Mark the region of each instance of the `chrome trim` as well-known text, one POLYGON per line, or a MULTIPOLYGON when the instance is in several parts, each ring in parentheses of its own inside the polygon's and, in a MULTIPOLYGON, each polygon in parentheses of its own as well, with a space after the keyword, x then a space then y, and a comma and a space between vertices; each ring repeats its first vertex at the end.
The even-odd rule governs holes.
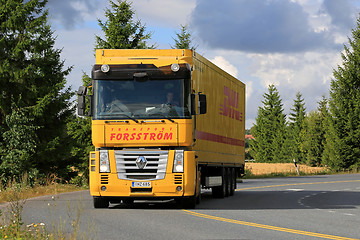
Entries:
POLYGON ((143 151, 139 150, 135 151, 123 150, 114 150, 117 173, 119 179, 130 180, 155 180, 164 179, 166 171, 168 159, 168 151, 150 150, 145 150, 143 151), (145 157, 147 161, 146 166, 142 169, 139 168, 136 162, 141 156, 145 157))

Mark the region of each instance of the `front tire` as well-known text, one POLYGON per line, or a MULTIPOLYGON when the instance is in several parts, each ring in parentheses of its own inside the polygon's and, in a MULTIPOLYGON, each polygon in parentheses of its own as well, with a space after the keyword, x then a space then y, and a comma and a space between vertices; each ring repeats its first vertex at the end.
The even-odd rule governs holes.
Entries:
POLYGON ((109 200, 103 197, 93 197, 93 202, 94 208, 108 208, 109 206, 109 200))
POLYGON ((196 196, 193 196, 189 197, 184 197, 180 199, 177 199, 176 201, 180 208, 189 209, 195 209, 196 205, 196 196))

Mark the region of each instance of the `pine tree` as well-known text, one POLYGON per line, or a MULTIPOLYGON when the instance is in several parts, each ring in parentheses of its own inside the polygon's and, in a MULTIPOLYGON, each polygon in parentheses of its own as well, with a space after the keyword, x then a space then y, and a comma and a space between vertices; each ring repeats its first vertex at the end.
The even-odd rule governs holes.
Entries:
POLYGON ((283 105, 278 92, 274 85, 270 85, 268 89, 268 93, 264 93, 263 107, 259 107, 258 115, 256 119, 256 123, 253 128, 253 132, 252 133, 255 138, 251 145, 251 151, 256 161, 261 162, 284 162, 288 161, 288 157, 286 153, 285 145, 286 133, 286 116, 283 112, 283 105))
POLYGON ((344 53, 341 54, 343 62, 337 69, 333 71, 333 78, 331 82, 330 91, 329 108, 330 114, 328 122, 328 127, 326 137, 326 153, 324 162, 335 170, 347 169, 355 167, 359 168, 360 164, 360 78, 360 16, 357 21, 357 28, 352 30, 352 39, 349 37, 349 46, 344 45, 344 53))
MULTIPOLYGON (((89 152, 93 150, 92 140, 91 135, 91 119, 89 116, 81 117, 74 115, 72 121, 69 121, 67 125, 68 134, 72 138, 73 142, 71 149, 72 161, 76 170, 79 174, 72 180, 72 183, 82 186, 83 185, 87 185, 88 181, 89 174, 88 167, 88 156, 89 152)), ((84 73, 82 78, 83 86, 89 86, 91 82, 91 78, 84 73)), ((87 112, 89 111, 90 107, 89 99, 86 99, 87 112)), ((91 88, 87 91, 91 92, 91 88)))
POLYGON ((295 162, 301 162, 306 159, 304 153, 301 149, 301 145, 303 141, 303 140, 300 133, 305 126, 304 123, 306 111, 304 100, 300 92, 299 91, 296 95, 296 99, 294 101, 293 108, 291 108, 291 113, 289 114, 289 118, 288 137, 288 141, 290 141, 290 145, 291 157, 297 161, 295 162))
POLYGON ((176 38, 173 38, 174 42, 175 40, 175 45, 170 47, 174 48, 172 49, 187 49, 196 50, 196 46, 192 45, 192 41, 193 41, 191 34, 188 29, 188 25, 180 25, 180 32, 176 33, 176 38))
POLYGON ((104 23, 99 18, 98 23, 105 35, 105 39, 104 39, 96 35, 96 48, 101 49, 141 49, 154 48, 155 45, 148 46, 146 40, 149 40, 151 37, 151 33, 146 33, 145 25, 142 24, 140 20, 134 21, 133 19, 135 12, 131 7, 131 3, 127 2, 128 1, 119 0, 118 4, 112 1, 109 1, 111 8, 105 10, 105 15, 107 19, 104 23))
POLYGON ((304 136, 304 140, 301 145, 303 150, 306 154, 306 164, 312 166, 320 166, 322 162, 322 158, 324 149, 324 134, 325 132, 323 127, 323 123, 324 119, 323 119, 320 111, 311 111, 305 119, 307 129, 303 129, 302 132, 304 136))
MULTIPOLYGON (((72 95, 69 88, 65 89, 65 76, 69 74, 71 68, 64 69, 64 62, 60 60, 60 50, 54 48, 55 38, 47 21, 48 13, 45 9, 47 1, 35 0, 24 1, 16 0, 1 0, 0 17, 0 80, 1 88, 0 107, 1 143, 1 161, 0 174, 5 178, 10 177, 6 170, 6 162, 27 161, 26 165, 19 162, 19 166, 30 166, 44 174, 52 172, 64 176, 68 165, 68 151, 66 141, 69 140, 65 128, 66 122, 70 114, 70 99, 72 95), (21 129, 22 125, 30 131, 34 131, 34 134, 29 134, 29 139, 21 141, 28 142, 28 146, 33 146, 33 149, 29 148, 23 158, 13 155, 9 148, 15 149, 19 153, 25 149, 24 144, 17 144, 4 141, 21 129), (20 120, 23 115, 27 120, 20 120), (11 125, 16 122, 16 126, 11 125)), ((30 168, 26 167, 20 167, 18 172, 23 174, 30 168)))

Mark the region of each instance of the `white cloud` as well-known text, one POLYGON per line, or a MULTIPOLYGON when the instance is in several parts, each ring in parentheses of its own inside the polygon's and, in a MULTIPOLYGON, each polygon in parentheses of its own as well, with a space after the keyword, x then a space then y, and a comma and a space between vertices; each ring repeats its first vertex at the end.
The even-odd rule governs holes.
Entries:
POLYGON ((295 90, 301 90, 314 87, 315 86, 320 87, 329 83, 332 75, 332 69, 341 61, 340 53, 335 51, 331 51, 327 52, 308 52, 289 55, 287 54, 248 54, 249 58, 252 59, 253 64, 252 68, 253 76, 257 77, 260 80, 263 87, 267 87, 269 84, 273 84, 277 86, 288 86, 288 88, 295 90))
POLYGON ((253 92, 253 83, 252 81, 248 81, 244 84, 246 84, 246 100, 248 101, 250 98, 253 92))
POLYGON ((192 11, 195 7, 195 0, 184 0, 180 1, 176 0, 137 0, 132 3, 133 8, 136 12, 136 17, 137 17, 148 26, 155 24, 162 27, 168 27, 170 26, 176 29, 178 29, 181 24, 184 25, 189 23, 189 16, 192 11))
POLYGON ((61 57, 62 60, 65 60, 65 67, 74 66, 71 72, 67 78, 67 84, 72 86, 74 90, 78 88, 82 83, 81 79, 83 71, 90 75, 92 67, 95 63, 94 50, 95 38, 95 34, 100 35, 100 31, 96 29, 86 28, 74 30, 57 30, 54 35, 57 36, 55 47, 62 50, 61 57))
POLYGON ((213 62, 216 65, 221 68, 228 73, 237 78, 238 74, 238 72, 237 68, 225 59, 225 58, 221 56, 217 56, 209 61, 213 62))

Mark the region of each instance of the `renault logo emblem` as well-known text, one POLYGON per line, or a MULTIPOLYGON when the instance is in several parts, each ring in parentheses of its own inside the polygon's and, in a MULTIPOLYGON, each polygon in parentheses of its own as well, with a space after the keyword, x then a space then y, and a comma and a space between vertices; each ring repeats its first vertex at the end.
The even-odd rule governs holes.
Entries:
POLYGON ((144 167, 145 167, 147 163, 147 159, 143 156, 139 156, 136 160, 136 164, 139 169, 144 169, 144 167))

